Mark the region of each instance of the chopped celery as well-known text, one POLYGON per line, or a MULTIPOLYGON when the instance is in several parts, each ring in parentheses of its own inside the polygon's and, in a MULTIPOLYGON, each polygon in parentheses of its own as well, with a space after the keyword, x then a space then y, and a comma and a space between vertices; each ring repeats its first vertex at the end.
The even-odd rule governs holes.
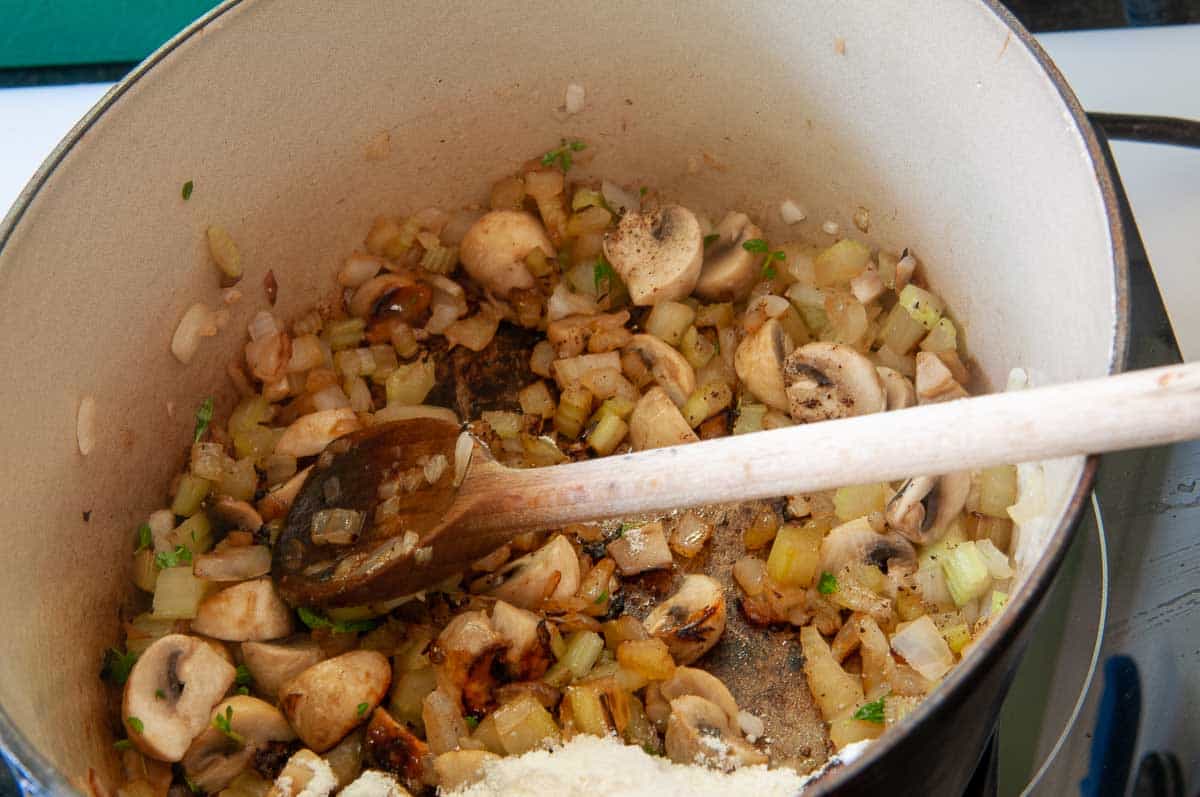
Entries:
POLYGON ((763 404, 743 403, 739 405, 737 418, 733 430, 734 435, 744 434, 761 431, 763 420, 768 408, 763 404))
POLYGON ((153 593, 156 583, 159 570, 155 564, 155 552, 150 548, 142 548, 133 555, 133 567, 132 580, 137 587, 146 592, 153 593))
POLYGON ((845 487, 836 490, 834 496, 835 515, 842 521, 847 521, 869 515, 874 512, 883 512, 891 492, 887 484, 883 483, 870 484, 845 487))
POLYGON ((993 590, 989 607, 988 616, 993 617, 999 614, 1005 607, 1008 601, 1008 593, 1000 590, 993 590))
POLYGON ((386 384, 387 403, 391 405, 404 406, 418 405, 422 403, 434 385, 436 369, 434 361, 430 358, 399 366, 389 375, 386 384))
POLYGON ((945 574, 947 587, 955 604, 960 607, 984 594, 991 583, 987 562, 972 540, 947 547, 939 559, 945 574))
POLYGON ((599 408, 593 416, 593 420, 598 423, 604 420, 608 416, 615 416, 623 420, 628 420, 635 406, 635 402, 615 395, 614 397, 604 400, 599 408))
POLYGON ((924 351, 939 352, 952 352, 957 351, 957 333, 954 323, 948 318, 942 317, 921 342, 919 348, 924 351))
POLYGON ((802 526, 786 525, 779 529, 769 555, 767 564, 769 576, 776 582, 784 586, 807 587, 812 585, 819 569, 821 540, 823 536, 823 529, 812 520, 802 526))
POLYGON ((847 282, 865 269, 870 261, 870 249, 860 242, 849 239, 844 239, 817 253, 813 264, 815 281, 818 286, 825 286, 847 282))
POLYGON ((574 679, 583 678, 592 668, 604 647, 604 640, 599 634, 589 631, 575 631, 566 638, 566 648, 561 663, 567 667, 574 679))
POLYGON ((158 575, 153 602, 153 618, 158 619, 191 619, 196 617, 199 605, 207 593, 208 582, 193 575, 191 565, 163 569, 158 575))
POLYGON ((694 369, 704 368, 716 353, 715 344, 697 330, 697 326, 692 326, 687 329, 682 338, 679 347, 685 358, 694 369))
POLYGON ((679 346, 686 332, 691 327, 696 315, 695 311, 689 306, 680 302, 668 301, 656 303, 642 325, 646 332, 662 340, 672 346, 679 346))
POLYGON ((898 356, 906 355, 926 333, 926 328, 920 323, 914 319, 904 306, 898 303, 891 310, 879 329, 877 340, 884 348, 898 356))
POLYGON ((200 512, 193 515, 182 523, 173 531, 171 536, 180 544, 186 547, 193 555, 205 553, 210 550, 213 544, 212 528, 209 519, 205 513, 200 512))
POLYGON ((617 415, 613 414, 606 414, 599 421, 588 437, 588 444, 596 453, 603 456, 612 453, 625 437, 628 431, 628 424, 617 415))
POLYGON ((960 653, 965 646, 971 641, 971 634, 969 629, 965 623, 957 623, 941 629, 942 636, 946 641, 951 651, 955 653, 960 653))
POLYGON ((365 329, 365 320, 360 318, 351 318, 342 320, 330 322, 322 334, 322 338, 334 352, 358 346, 363 337, 365 329))
POLYGON ((584 388, 575 386, 564 389, 561 393, 554 420, 555 428, 560 434, 569 439, 574 439, 578 437, 591 412, 592 394, 584 388))
POLYGON ((929 292, 910 283, 900 292, 898 304, 904 308, 912 318, 927 330, 931 330, 938 324, 944 310, 944 304, 940 298, 929 292))
POLYGON ((1016 503, 1018 498, 1017 470, 1013 465, 1002 465, 984 469, 980 476, 979 511, 983 514, 996 518, 1008 519, 1007 509, 1016 503))
POLYGON ((588 686, 572 686, 567 688, 564 694, 564 701, 569 709, 575 729, 579 732, 602 737, 608 735, 611 731, 606 713, 599 692, 588 686))
POLYGON ((207 496, 211 486, 211 482, 191 474, 184 474, 181 478, 172 505, 171 510, 175 515, 188 517, 196 514, 200 509, 202 503, 207 496))
POLYGON ((518 755, 540 746, 547 741, 557 741, 560 737, 560 732, 552 717, 536 699, 528 695, 498 707, 493 713, 496 732, 500 743, 508 755, 518 755))

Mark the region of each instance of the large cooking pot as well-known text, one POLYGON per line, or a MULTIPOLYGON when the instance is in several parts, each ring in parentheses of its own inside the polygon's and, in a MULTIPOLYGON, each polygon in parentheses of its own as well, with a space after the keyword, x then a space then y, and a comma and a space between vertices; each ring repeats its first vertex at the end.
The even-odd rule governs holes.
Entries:
MULTIPOLYGON (((64 793, 83 784, 89 766, 111 782, 117 769, 99 670, 103 650, 118 640, 118 606, 127 598, 130 529, 160 504, 189 440, 188 408, 225 381, 222 367, 260 298, 235 305, 233 323, 186 368, 171 356, 167 342, 188 303, 217 298, 202 231, 213 222, 233 231, 253 287, 273 268, 280 285, 278 310, 286 318, 320 297, 341 254, 353 248, 377 212, 478 201, 481 188, 564 136, 584 136, 595 145, 594 171, 636 184, 647 179, 711 214, 730 206, 747 210, 779 238, 778 201, 793 196, 807 209, 806 234, 830 218, 848 229, 859 207, 869 210, 869 239, 890 249, 912 246, 965 326, 972 354, 991 385, 1003 386, 1009 367, 1024 366, 1040 384, 1098 376, 1120 366, 1126 345, 1126 266, 1110 177, 1076 99, 1030 36, 995 2, 915 0, 832 2, 563 3, 559 0, 493 3, 300 3, 230 0, 173 40, 106 96, 49 158, 0 227, 0 404, 9 410, 0 428, 0 528, 5 554, 0 563, 0 740, 32 788, 64 793), (98 444, 87 458, 75 447, 76 408, 86 394, 97 400, 98 444), (586 87, 587 109, 569 118, 559 110, 568 81, 586 87), (388 159, 365 157, 369 145, 389 133, 388 159), (179 199, 186 180, 196 185, 190 202, 179 199)), ((1095 462, 1077 458, 1048 471, 1046 533, 1023 535, 1021 589, 987 638, 906 723, 814 787, 820 793, 960 794, 991 730, 1036 609, 1058 567, 1093 475, 1095 462)))

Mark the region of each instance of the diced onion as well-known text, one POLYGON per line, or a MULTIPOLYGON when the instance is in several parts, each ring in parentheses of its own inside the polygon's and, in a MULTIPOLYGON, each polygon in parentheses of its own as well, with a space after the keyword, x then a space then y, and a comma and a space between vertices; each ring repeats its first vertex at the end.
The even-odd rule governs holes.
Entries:
POLYGON ((975 542, 976 549, 984 559, 990 576, 996 580, 1004 580, 1012 577, 1013 573, 1008 557, 998 549, 990 539, 980 539, 975 542))
POLYGON ((615 183, 605 180, 601 184, 601 193, 609 208, 618 212, 631 212, 636 213, 640 211, 640 195, 627 191, 615 183))
POLYGON ((581 85, 576 83, 572 83, 567 86, 565 93, 565 109, 567 114, 576 114, 583 110, 585 99, 585 88, 581 85))
POLYGON ((382 270, 384 261, 380 258, 366 254, 356 253, 347 258, 337 276, 338 283, 345 287, 356 288, 374 277, 382 270))
POLYGON ((183 364, 189 363, 198 349, 203 337, 215 336, 217 332, 216 320, 213 311, 204 304, 197 302, 189 307, 180 321, 172 338, 171 349, 174 356, 183 364))
POLYGON ((315 410, 330 410, 345 407, 349 407, 351 404, 350 400, 338 385, 329 385, 312 395, 312 401, 315 410))
POLYGON ((938 681, 950 668, 954 662, 954 657, 946 642, 929 616, 925 615, 916 620, 900 624, 897 631, 891 638, 891 647, 897 653, 922 676, 932 681, 938 681))
POLYGON ((76 433, 79 450, 82 455, 86 456, 94 449, 96 438, 95 428, 96 412, 96 403, 94 397, 89 395, 82 399, 78 408, 76 433))
POLYGON ((313 515, 311 521, 311 537, 313 543, 319 545, 323 544, 344 545, 353 544, 361 533, 364 517, 362 512, 340 508, 320 510, 313 515))
POLYGON ((585 294, 572 292, 564 279, 555 288, 547 302, 547 321, 554 321, 573 315, 593 315, 599 312, 599 308, 592 297, 585 294))
POLYGON ((806 219, 806 213, 793 199, 785 199, 780 206, 780 215, 783 222, 787 224, 794 224, 806 219))

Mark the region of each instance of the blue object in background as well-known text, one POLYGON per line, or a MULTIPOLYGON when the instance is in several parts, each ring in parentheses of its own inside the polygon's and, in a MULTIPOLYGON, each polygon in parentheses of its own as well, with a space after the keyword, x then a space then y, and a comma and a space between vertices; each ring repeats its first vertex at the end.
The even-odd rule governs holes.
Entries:
POLYGON ((1091 746, 1088 773, 1080 785, 1080 797, 1124 797, 1133 762, 1139 727, 1142 700, 1140 679, 1136 664, 1130 656, 1115 655, 1104 663, 1104 682, 1091 746))

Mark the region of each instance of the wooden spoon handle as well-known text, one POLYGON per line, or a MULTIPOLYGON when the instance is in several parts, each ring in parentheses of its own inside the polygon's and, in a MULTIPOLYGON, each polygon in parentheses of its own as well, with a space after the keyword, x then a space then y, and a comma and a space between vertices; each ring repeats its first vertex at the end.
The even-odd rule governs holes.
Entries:
POLYGON ((466 524, 480 530, 508 528, 528 530, 553 528, 574 522, 707 504, 791 495, 845 486, 996 465, 1150 446, 1200 437, 1200 364, 1184 364, 1041 388, 997 394, 660 449, 542 469, 482 468, 467 478, 480 499, 466 524))

